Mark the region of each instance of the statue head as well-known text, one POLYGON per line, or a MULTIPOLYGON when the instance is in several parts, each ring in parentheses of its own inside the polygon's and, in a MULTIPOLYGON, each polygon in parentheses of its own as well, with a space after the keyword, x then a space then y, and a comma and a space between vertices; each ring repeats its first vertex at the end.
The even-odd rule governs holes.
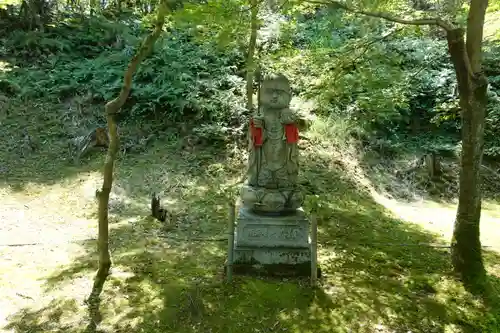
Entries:
POLYGON ((289 80, 282 74, 269 74, 264 77, 261 85, 260 98, 260 102, 263 107, 273 109, 283 109, 289 107, 291 99, 291 90, 289 80))

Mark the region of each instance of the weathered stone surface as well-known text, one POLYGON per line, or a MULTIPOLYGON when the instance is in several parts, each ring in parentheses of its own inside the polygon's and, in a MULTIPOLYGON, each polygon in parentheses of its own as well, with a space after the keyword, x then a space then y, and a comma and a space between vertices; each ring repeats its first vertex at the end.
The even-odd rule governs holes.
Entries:
POLYGON ((278 265, 282 264, 293 265, 310 262, 311 258, 310 251, 309 228, 309 223, 301 209, 296 210, 294 214, 283 216, 265 216, 257 214, 245 207, 242 207, 239 212, 236 232, 234 257, 235 263, 253 265, 278 265))
POLYGON ((298 144, 299 135, 296 114, 290 109, 291 93, 289 81, 284 75, 268 75, 263 81, 260 90, 259 109, 250 121, 250 148, 248 172, 248 181, 241 189, 240 193, 243 206, 239 211, 235 236, 233 263, 238 268, 276 268, 280 270, 285 267, 303 271, 311 263, 311 249, 309 237, 309 223, 300 207, 304 199, 297 185, 299 167, 298 160, 299 155, 298 144))
POLYGON ((284 216, 264 216, 256 214, 246 207, 240 208, 236 232, 236 242, 237 246, 247 246, 284 247, 297 248, 304 247, 308 247, 309 242, 308 235, 308 228, 309 224, 302 210, 297 210, 296 214, 284 216))
POLYGON ((284 247, 280 248, 272 247, 236 247, 235 249, 234 264, 245 264, 254 266, 263 265, 297 265, 306 263, 310 263, 311 258, 310 255, 310 248, 288 248, 284 247))
POLYGON ((303 199, 297 189, 297 181, 299 168, 298 161, 299 156, 298 145, 299 136, 297 123, 298 119, 297 114, 290 109, 291 93, 290 83, 286 77, 280 74, 267 76, 263 81, 260 90, 259 108, 252 118, 250 124, 250 149, 247 185, 242 188, 241 194, 244 205, 255 210, 266 212, 292 211, 301 206, 303 199))
POLYGON ((303 195, 296 189, 268 189, 243 185, 241 189, 240 194, 244 206, 245 206, 255 211, 266 212, 279 212, 294 211, 299 208, 300 208, 303 202, 303 195))

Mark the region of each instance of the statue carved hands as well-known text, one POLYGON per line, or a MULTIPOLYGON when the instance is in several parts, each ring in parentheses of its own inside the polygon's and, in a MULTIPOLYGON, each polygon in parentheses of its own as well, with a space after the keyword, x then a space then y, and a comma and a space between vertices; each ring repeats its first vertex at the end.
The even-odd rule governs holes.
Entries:
POLYGON ((283 124, 291 124, 296 122, 297 118, 294 112, 291 110, 287 108, 288 109, 283 110, 281 114, 280 121, 283 124))
POLYGON ((257 128, 263 128, 264 126, 264 117, 259 115, 257 115, 253 117, 254 126, 257 128))

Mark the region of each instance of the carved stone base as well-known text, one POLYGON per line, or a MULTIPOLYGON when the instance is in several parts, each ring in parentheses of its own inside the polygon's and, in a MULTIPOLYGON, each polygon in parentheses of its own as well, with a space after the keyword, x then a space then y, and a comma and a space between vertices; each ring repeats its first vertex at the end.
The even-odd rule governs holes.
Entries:
POLYGON ((296 265, 306 263, 310 263, 310 248, 282 248, 274 247, 276 248, 266 247, 243 247, 237 246, 235 248, 234 263, 257 265, 272 265, 276 264, 285 265, 296 265))
POLYGON ((311 250, 309 236, 309 223, 301 209, 297 210, 294 215, 280 216, 262 216, 254 213, 247 208, 241 208, 239 213, 235 235, 235 244, 233 262, 234 266, 242 268, 246 266, 257 267, 263 266, 276 267, 286 267, 290 268, 297 267, 310 267, 311 255, 311 250))
POLYGON ((250 186, 247 184, 242 186, 240 193, 242 201, 245 206, 259 211, 266 212, 291 211, 293 212, 301 207, 303 202, 303 196, 297 189, 275 189, 275 190, 250 186))

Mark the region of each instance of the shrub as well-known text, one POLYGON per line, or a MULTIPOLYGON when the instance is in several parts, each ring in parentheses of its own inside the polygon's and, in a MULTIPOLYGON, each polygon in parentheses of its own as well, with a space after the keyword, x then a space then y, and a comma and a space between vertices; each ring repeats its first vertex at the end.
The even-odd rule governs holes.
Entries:
MULTIPOLYGON (((243 78, 237 75, 238 71, 236 64, 243 63, 242 55, 237 52, 221 52, 212 41, 192 41, 188 34, 174 30, 166 37, 158 41, 152 54, 140 66, 135 76, 131 95, 125 106, 127 118, 137 120, 152 119, 177 122, 189 120, 230 123, 237 122, 244 111, 243 105, 244 87, 243 78)), ((134 53, 143 31, 139 26, 126 28, 124 24, 113 24, 101 18, 73 26, 69 24, 44 33, 36 32, 17 32, 14 38, 6 43, 6 47, 13 56, 35 54, 39 54, 37 66, 21 66, 8 73, 8 80, 22 88, 20 93, 21 97, 38 98, 67 99, 77 95, 91 95, 94 102, 104 102, 116 96, 121 88, 124 70, 134 53), (83 26, 88 26, 90 30, 82 34, 83 26), (117 46, 117 41, 122 41, 122 45, 117 46), (58 35, 62 31, 66 31, 64 35, 58 35), (38 38, 42 43, 34 43, 38 38)))

